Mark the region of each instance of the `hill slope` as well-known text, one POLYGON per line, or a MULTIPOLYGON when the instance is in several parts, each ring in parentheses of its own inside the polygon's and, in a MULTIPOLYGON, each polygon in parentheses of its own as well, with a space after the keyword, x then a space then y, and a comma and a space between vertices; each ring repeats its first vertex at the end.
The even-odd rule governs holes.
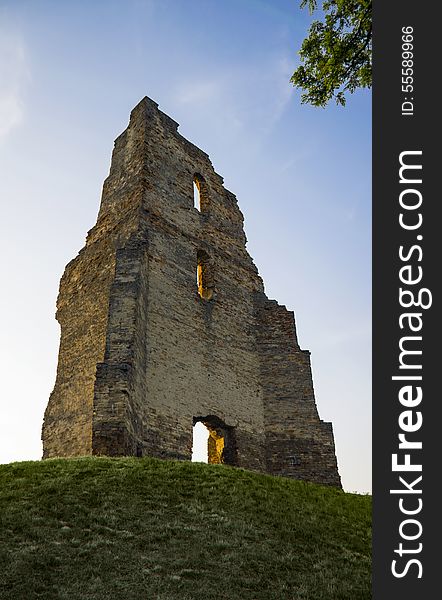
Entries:
POLYGON ((0 598, 10 600, 58 599, 83 600, 198 600, 202 599, 263 600, 364 600, 370 598, 370 553, 371 499, 311 484, 257 474, 223 466, 148 459, 80 458, 17 463, 0 465, 0 598))

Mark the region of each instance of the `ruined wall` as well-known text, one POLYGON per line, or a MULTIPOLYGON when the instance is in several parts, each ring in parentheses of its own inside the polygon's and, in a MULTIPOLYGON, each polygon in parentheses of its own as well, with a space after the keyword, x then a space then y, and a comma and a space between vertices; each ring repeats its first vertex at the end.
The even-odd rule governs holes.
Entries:
POLYGON ((319 420, 315 404, 308 354, 298 348, 292 313, 266 298, 261 279, 246 249, 243 218, 234 195, 223 187, 223 179, 214 171, 208 156, 177 133, 177 124, 160 110, 154 102, 146 98, 132 112, 128 129, 116 140, 109 177, 105 182, 98 220, 79 256, 67 268, 60 287, 58 316, 62 330, 57 381, 46 412, 43 432, 44 456, 83 454, 131 455, 191 459, 192 425, 198 420, 211 424, 212 455, 221 456, 215 444, 221 431, 228 442, 222 453, 227 462, 243 467, 339 485, 331 428, 319 420), (192 182, 196 181, 201 192, 201 211, 194 207, 192 182), (201 298, 197 283, 198 264, 200 281, 201 298))
POLYGON ((92 425, 95 384, 97 365, 104 357, 108 324, 110 288, 115 277, 116 252, 138 228, 138 218, 142 197, 142 163, 139 150, 145 136, 145 126, 138 122, 135 127, 128 129, 116 140, 109 177, 104 182, 102 200, 97 223, 88 235, 86 245, 67 266, 61 280, 57 306, 57 319, 62 327, 56 381, 45 412, 42 434, 44 457, 84 455, 92 453, 92 425))
POLYGON ((257 297, 258 324, 258 346, 261 359, 262 375, 261 380, 263 388, 267 471, 273 474, 281 475, 338 486, 341 485, 337 467, 331 423, 325 423, 319 419, 315 400, 310 361, 310 351, 301 350, 298 344, 293 313, 273 300, 269 300, 262 295, 257 297))
POLYGON ((193 418, 214 415, 235 429, 238 442, 236 465, 264 469, 263 410, 260 382, 260 362, 255 350, 253 292, 262 290, 262 282, 245 247, 242 216, 234 196, 222 187, 222 178, 214 172, 208 156, 177 133, 177 124, 159 111, 153 102, 143 102, 132 114, 130 128, 138 122, 148 124, 142 151, 146 184, 144 188, 137 237, 117 253, 116 276, 111 288, 109 318, 105 361, 98 366, 95 403, 94 434, 94 451, 98 453, 121 453, 121 442, 126 452, 164 457, 191 459, 193 418), (208 257, 212 280, 212 298, 209 302, 199 296, 196 279, 198 254, 201 250, 208 257), (203 201, 201 212, 194 208, 193 183, 195 175, 201 180, 203 201))

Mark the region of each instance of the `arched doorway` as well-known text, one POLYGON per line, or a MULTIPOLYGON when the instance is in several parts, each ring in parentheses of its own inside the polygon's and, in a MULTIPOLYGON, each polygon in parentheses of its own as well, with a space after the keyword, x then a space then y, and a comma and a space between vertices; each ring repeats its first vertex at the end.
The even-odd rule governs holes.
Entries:
POLYGON ((192 461, 197 462, 206 462, 210 464, 222 464, 237 465, 237 452, 234 428, 225 424, 222 420, 213 415, 204 417, 200 416, 193 419, 193 436, 192 461))

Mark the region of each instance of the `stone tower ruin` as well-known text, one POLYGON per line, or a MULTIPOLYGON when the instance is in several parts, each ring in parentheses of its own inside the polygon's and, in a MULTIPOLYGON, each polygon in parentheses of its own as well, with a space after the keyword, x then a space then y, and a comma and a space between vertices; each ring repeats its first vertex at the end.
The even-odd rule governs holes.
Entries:
POLYGON ((128 128, 116 139, 109 176, 104 183, 101 204, 96 225, 88 233, 86 245, 64 270, 57 303, 57 319, 62 327, 56 382, 45 413, 42 433, 44 458, 86 455, 126 455, 191 460, 193 425, 200 420, 209 428, 209 462, 221 462, 271 474, 340 486, 331 424, 321 421, 316 408, 310 364, 310 353, 298 346, 293 312, 266 297, 262 281, 246 247, 242 215, 235 196, 223 187, 223 179, 215 172, 207 155, 177 132, 178 124, 159 110, 156 103, 145 97, 132 111, 128 128), (194 207, 194 184, 198 187, 200 206, 194 207))

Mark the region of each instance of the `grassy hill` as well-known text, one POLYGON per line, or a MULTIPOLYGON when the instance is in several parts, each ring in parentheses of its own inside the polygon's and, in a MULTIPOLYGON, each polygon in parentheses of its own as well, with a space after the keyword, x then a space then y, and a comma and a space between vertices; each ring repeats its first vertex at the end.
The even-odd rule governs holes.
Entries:
POLYGON ((149 459, 80 458, 16 463, 0 466, 0 598, 10 600, 127 600, 364 600, 370 598, 370 567, 371 499, 311 484, 257 474, 224 466, 149 459))

